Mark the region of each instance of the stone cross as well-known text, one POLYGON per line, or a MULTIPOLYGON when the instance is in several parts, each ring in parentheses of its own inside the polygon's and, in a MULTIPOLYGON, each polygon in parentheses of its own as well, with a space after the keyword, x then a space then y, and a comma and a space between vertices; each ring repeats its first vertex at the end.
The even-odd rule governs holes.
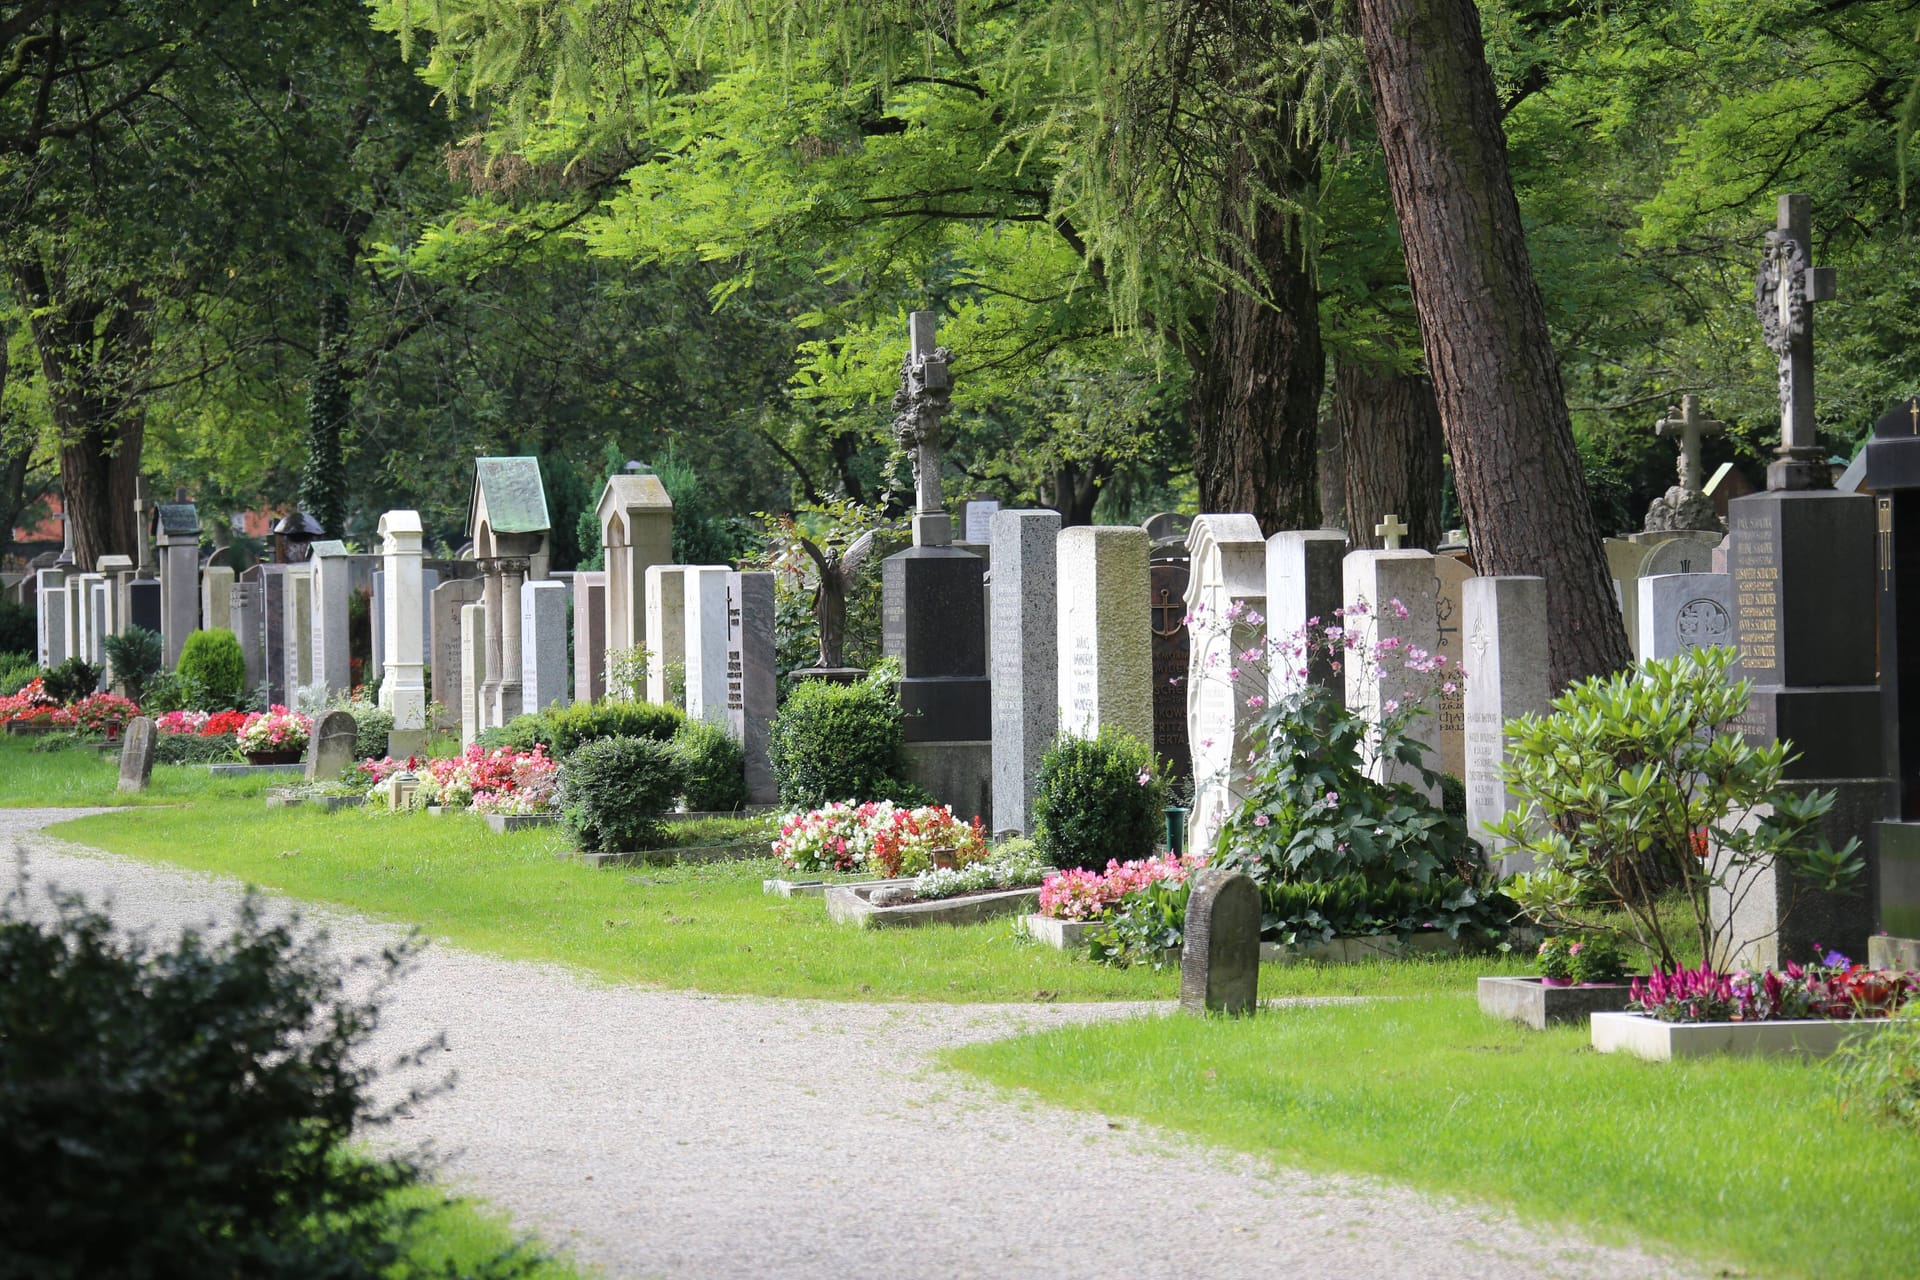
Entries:
POLYGON ((896 441, 912 461, 916 490, 913 530, 915 546, 950 546, 952 541, 951 521, 945 510, 941 478, 940 424, 951 403, 950 352, 936 345, 935 315, 930 311, 910 313, 910 347, 902 366, 901 387, 894 399, 896 441))
POLYGON ((150 578, 156 576, 151 536, 151 516, 155 508, 146 476, 136 476, 134 505, 138 546, 136 570, 136 578, 150 578))
POLYGON ((1662 437, 1676 437, 1679 443, 1678 480, 1681 487, 1691 492, 1702 492, 1702 452, 1705 438, 1724 432, 1725 422, 1702 417, 1700 413, 1698 395, 1685 394, 1679 407, 1669 406, 1668 417, 1656 423, 1656 433, 1662 437))
POLYGON ((1814 414, 1813 352, 1813 304, 1836 297, 1834 269, 1811 266, 1810 197, 1804 194, 1785 194, 1778 198, 1776 230, 1768 233, 1755 287, 1755 305, 1766 343, 1779 359, 1779 394, 1782 428, 1782 448, 1768 471, 1768 489, 1808 489, 1826 486, 1826 471, 1817 442, 1814 414))
POLYGON ((1400 519, 1397 514, 1389 513, 1374 528, 1375 535, 1383 539, 1385 550, 1400 550, 1402 538, 1411 530, 1400 519))

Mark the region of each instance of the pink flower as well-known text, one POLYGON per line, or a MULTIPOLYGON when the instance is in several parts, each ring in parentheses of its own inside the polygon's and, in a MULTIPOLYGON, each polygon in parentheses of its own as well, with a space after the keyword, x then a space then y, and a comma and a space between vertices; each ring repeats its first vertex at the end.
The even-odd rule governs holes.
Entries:
POLYGON ((1254 822, 1255 827, 1265 827, 1269 825, 1270 820, 1268 815, 1264 813, 1255 815, 1254 822))

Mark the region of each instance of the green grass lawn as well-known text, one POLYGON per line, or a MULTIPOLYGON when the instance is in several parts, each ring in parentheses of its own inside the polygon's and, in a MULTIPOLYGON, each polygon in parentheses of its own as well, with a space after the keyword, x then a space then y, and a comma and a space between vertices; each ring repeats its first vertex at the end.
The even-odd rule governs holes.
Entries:
MULTIPOLYGON (((477 1266, 523 1240, 502 1215, 483 1203, 447 1196, 428 1184, 397 1194, 397 1202, 422 1212, 403 1274, 444 1275, 451 1264, 454 1274, 469 1275, 477 1266)), ((533 1267, 528 1280, 579 1280, 584 1275, 563 1258, 547 1257, 533 1267)), ((537 1240, 526 1245, 536 1256, 547 1252, 537 1240)))
POLYGON ((125 804, 142 805, 172 805, 208 796, 261 796, 268 787, 298 780, 282 774, 214 780, 204 765, 155 765, 148 791, 131 794, 118 793, 118 754, 100 752, 88 746, 49 751, 32 750, 33 738, 0 737, 0 807, 72 807, 125 804))
POLYGON ((1718 1058, 1657 1064, 1592 1052, 1584 1028, 1537 1033, 1483 1015, 1462 995, 1373 1005, 1270 1008, 1251 1020, 1154 1017, 1070 1028, 950 1051, 949 1061, 1001 1085, 1028 1089, 1053 1102, 1148 1121, 1291 1166, 1374 1175, 1457 1196, 1512 1205, 1530 1218, 1581 1224, 1612 1240, 1643 1240, 1772 1275, 1891 1277, 1920 1269, 1920 1139, 1840 1113, 1827 1070, 1799 1063, 1718 1058))

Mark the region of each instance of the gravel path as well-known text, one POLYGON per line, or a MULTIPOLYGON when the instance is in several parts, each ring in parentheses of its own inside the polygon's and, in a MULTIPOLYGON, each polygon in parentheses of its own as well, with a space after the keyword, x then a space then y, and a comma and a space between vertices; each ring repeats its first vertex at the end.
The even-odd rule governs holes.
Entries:
MULTIPOLYGON (((1639 1277, 1700 1274, 1680 1262, 1521 1224, 1510 1215, 1360 1179, 1275 1171, 1162 1132, 999 1094, 931 1061, 939 1048, 1079 1020, 1140 1012, 1111 1006, 944 1006, 849 1004, 710 996, 605 985, 550 966, 507 962, 436 944, 387 1002, 382 1057, 446 1032, 458 1084, 379 1140, 434 1144, 443 1182, 510 1210, 516 1222, 610 1276, 846 1280, 862 1277, 1125 1277, 1129 1280, 1413 1274, 1429 1277, 1639 1277)), ((0 844, 10 865, 24 850, 35 880, 113 899, 117 921, 167 932, 229 910, 237 883, 120 858, 35 834, 76 811, 0 811, 0 844)), ((365 952, 401 931, 350 913, 305 908, 345 953, 365 952)))

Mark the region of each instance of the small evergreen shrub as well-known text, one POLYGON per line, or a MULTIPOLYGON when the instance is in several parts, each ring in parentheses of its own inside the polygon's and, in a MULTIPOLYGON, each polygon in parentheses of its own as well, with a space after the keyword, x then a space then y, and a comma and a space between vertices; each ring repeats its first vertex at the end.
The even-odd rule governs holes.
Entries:
POLYGON ((489 749, 502 746, 528 752, 537 742, 547 746, 549 754, 562 759, 587 742, 614 737, 639 737, 661 742, 670 740, 685 721, 685 715, 676 708, 649 703, 608 700, 590 703, 577 703, 523 715, 482 735, 479 743, 489 749))
MULTIPOLYGON (((395 1275, 422 1217, 394 1194, 422 1183, 421 1169, 406 1157, 369 1158, 355 1148, 362 1128, 389 1121, 397 1111, 374 1104, 367 1046, 377 1022, 375 1005, 414 947, 405 942, 366 964, 374 971, 371 996, 348 995, 346 966, 291 923, 268 923, 256 898, 246 899, 233 926, 210 936, 191 930, 164 945, 126 931, 73 895, 50 893, 51 912, 13 892, 0 907, 0 1275, 47 1277, 200 1276, 368 1280, 395 1275)), ((525 1256, 498 1255, 473 1273, 496 1277, 528 1271, 525 1256)), ((449 1267, 405 1274, 452 1274, 449 1267)))
POLYGON ((1154 772, 1152 750, 1129 735, 1105 730, 1097 739, 1060 738, 1042 759, 1035 785, 1033 838, 1042 856, 1055 868, 1101 869, 1112 859, 1124 862, 1150 856, 1164 827, 1164 789, 1154 772))
POLYGON ((797 684, 771 725, 769 752, 781 804, 790 809, 810 810, 837 801, 891 800, 906 805, 925 804, 925 793, 905 779, 899 703, 884 675, 849 686, 809 680, 797 684))
POLYGON ((198 683, 202 700, 197 709, 212 711, 234 709, 241 706, 247 692, 244 658, 238 638, 230 631, 223 629, 194 631, 184 641, 177 669, 182 679, 198 683))
POLYGON ((103 668, 74 655, 48 671, 43 678, 43 688, 48 695, 63 704, 75 702, 97 690, 103 674, 103 668))
POLYGON ((0 654, 0 698, 13 696, 41 674, 32 654, 0 654))
POLYGON ((120 684, 127 697, 144 707, 147 688, 164 667, 163 641, 160 634, 142 627, 130 626, 125 632, 104 638, 104 649, 116 682, 120 684))
POLYGON ((667 809, 681 786, 671 745, 647 738, 620 736, 587 741, 565 758, 560 770, 560 807, 566 827, 584 852, 631 852, 650 847, 659 838, 659 818, 667 809))
POLYGON ((744 775, 744 750, 728 733, 717 725, 688 719, 673 736, 671 747, 681 781, 683 802, 689 810, 715 812, 732 811, 744 805, 747 799, 744 775))

